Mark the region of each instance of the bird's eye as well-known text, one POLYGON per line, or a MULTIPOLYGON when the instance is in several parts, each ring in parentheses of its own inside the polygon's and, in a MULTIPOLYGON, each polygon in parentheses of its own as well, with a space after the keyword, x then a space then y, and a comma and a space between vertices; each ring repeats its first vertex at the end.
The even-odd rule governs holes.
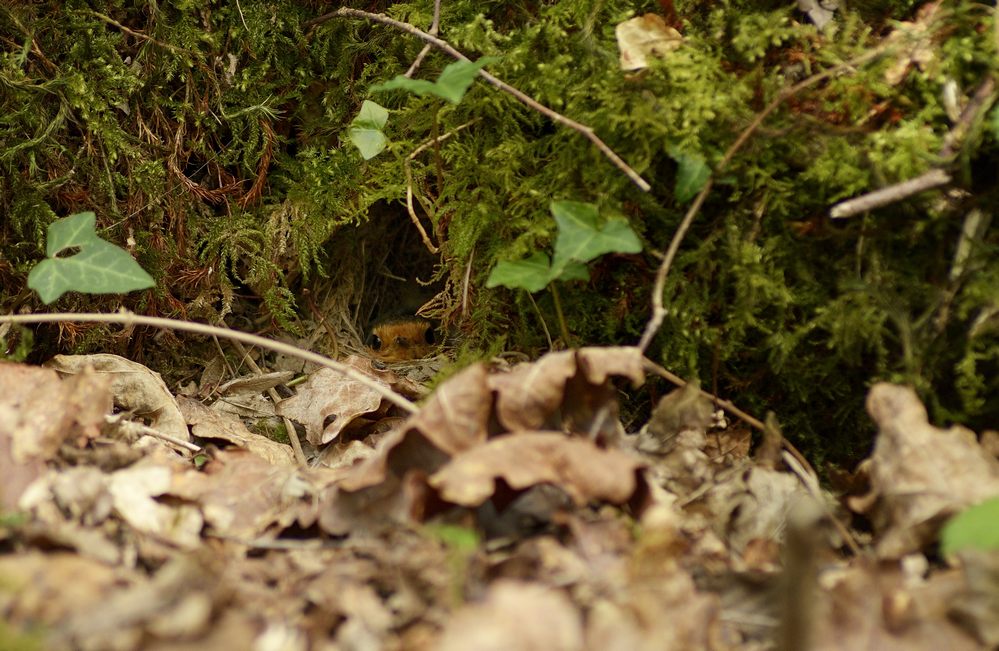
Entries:
POLYGON ((370 345, 373 350, 377 351, 381 350, 382 346, 382 342, 379 336, 375 334, 372 334, 371 341, 370 345))

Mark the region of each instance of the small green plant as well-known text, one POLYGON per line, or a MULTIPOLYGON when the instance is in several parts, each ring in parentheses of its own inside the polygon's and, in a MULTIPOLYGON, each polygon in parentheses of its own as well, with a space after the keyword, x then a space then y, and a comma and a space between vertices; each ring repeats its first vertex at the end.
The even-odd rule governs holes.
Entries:
POLYGON ((456 105, 460 102, 478 74, 480 69, 486 65, 498 61, 499 57, 483 57, 474 62, 466 60, 453 62, 445 67, 435 82, 425 80, 413 79, 400 75, 386 82, 372 86, 371 91, 375 92, 399 89, 408 91, 421 96, 434 95, 456 105))
POLYGON ((358 114, 352 121, 348 129, 348 138, 357 148, 364 159, 368 160, 378 155, 387 146, 387 139, 383 131, 389 115, 387 109, 369 100, 364 100, 358 114))
POLYGON ((490 288, 500 286, 525 289, 533 293, 541 290, 554 280, 585 280, 590 277, 585 263, 607 253, 639 253, 642 249, 641 241, 625 219, 608 219, 602 223, 597 208, 594 204, 572 201, 553 201, 549 207, 559 228, 552 259, 542 252, 535 252, 524 260, 499 262, 489 275, 486 286, 490 288))
MULTIPOLYGON (((478 74, 479 70, 489 63, 498 61, 498 57, 483 57, 476 61, 457 61, 446 66, 435 82, 413 79, 400 75, 386 82, 372 86, 370 90, 376 92, 399 89, 408 91, 420 96, 434 95, 456 105, 460 102, 478 74)), ((387 138, 384 133, 384 128, 388 120, 388 110, 371 100, 365 100, 358 114, 352 121, 348 129, 348 138, 357 148, 365 160, 373 158, 383 151, 387 145, 387 138)))
POLYGON ((82 212, 52 223, 47 230, 46 259, 37 264, 29 273, 28 286, 37 292, 44 303, 50 304, 68 291, 74 291, 97 294, 110 293, 123 293, 155 286, 153 278, 138 265, 128 252, 98 237, 95 230, 96 218, 94 212, 82 212), (68 257, 59 257, 70 249, 80 249, 77 253, 68 257))
POLYGON ((969 508, 948 521, 941 533, 941 551, 944 555, 948 556, 965 549, 976 549, 986 551, 994 551, 999 550, 999 498, 992 498, 969 508))

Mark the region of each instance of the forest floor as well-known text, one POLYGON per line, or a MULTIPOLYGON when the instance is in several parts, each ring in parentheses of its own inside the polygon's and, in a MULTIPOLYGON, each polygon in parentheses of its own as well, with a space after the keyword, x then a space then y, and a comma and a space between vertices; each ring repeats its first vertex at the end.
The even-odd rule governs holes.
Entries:
POLYGON ((879 431, 874 451, 835 498, 771 426, 754 448, 750 428, 690 385, 662 398, 647 425, 627 433, 618 420, 617 395, 641 385, 649 367, 636 347, 563 350, 527 364, 475 363, 430 393, 411 379, 422 363, 386 366, 359 355, 347 359, 350 374, 311 367, 308 379, 289 390, 289 361, 259 355, 260 373, 227 370, 220 358, 209 362, 200 381, 170 390, 153 370, 114 355, 58 356, 46 368, 0 362, 0 614, 0 649, 561 649, 994 649, 997 638, 997 556, 968 549, 951 554, 938 551, 941 526, 948 517, 999 492, 995 432, 977 439, 963 428, 936 429, 912 389, 880 383, 869 391, 868 410, 879 431), (304 434, 303 450, 249 431, 280 428, 286 418, 304 434))

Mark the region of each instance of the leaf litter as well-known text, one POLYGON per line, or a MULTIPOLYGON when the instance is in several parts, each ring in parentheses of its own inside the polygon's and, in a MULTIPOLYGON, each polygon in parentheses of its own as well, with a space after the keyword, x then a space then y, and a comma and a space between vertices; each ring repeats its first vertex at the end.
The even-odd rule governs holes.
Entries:
MULTIPOLYGON (((999 463, 968 429, 936 429, 912 389, 882 383, 871 388, 867 408, 879 431, 873 452, 856 473, 853 495, 835 498, 781 451, 775 426, 751 455, 749 431, 719 419, 712 402, 692 385, 666 395, 640 429, 630 432, 620 423, 617 395, 644 382, 643 359, 637 348, 563 350, 514 367, 474 363, 436 388, 414 415, 402 413, 371 388, 331 372, 317 371, 288 398, 247 418, 224 404, 237 393, 262 402, 284 375, 223 383, 213 374, 211 389, 174 396, 155 372, 111 355, 55 358, 47 369, 0 362, 0 584, 1 642, 57 649, 636 649, 981 649, 999 644, 999 564, 994 553, 973 549, 943 556, 936 548, 946 518, 999 493, 999 463), (251 430, 279 415, 294 420, 309 444, 310 465, 298 467, 289 447, 251 430), (861 540, 861 555, 851 554, 844 535, 861 540)), ((417 399, 424 390, 362 357, 347 362, 385 387, 417 399)))

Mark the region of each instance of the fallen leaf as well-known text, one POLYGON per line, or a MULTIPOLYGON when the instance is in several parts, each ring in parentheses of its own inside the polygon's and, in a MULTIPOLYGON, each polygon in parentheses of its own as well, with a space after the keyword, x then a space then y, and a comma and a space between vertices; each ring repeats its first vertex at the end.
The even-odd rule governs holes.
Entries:
MULTIPOLYGON (((276 465, 290 465, 295 463, 294 456, 290 446, 273 441, 263 436, 249 431, 241 420, 232 415, 213 410, 190 398, 178 397, 177 402, 194 436, 204 439, 218 439, 226 441, 246 450, 276 465)), ((290 435, 296 435, 293 431, 290 435)))
POLYGON ((535 584, 501 580, 492 584, 482 603, 467 605, 449 618, 438 646, 438 651, 465 651, 472 648, 481 651, 502 651, 516 649, 520 651, 580 651, 584 650, 582 616, 563 592, 535 584))
POLYGON ((619 23, 615 30, 620 56, 620 66, 622 70, 631 71, 647 67, 651 58, 661 58, 680 47, 683 41, 682 35, 675 29, 667 25, 662 17, 656 14, 649 13, 619 23))
POLYGON ((601 449, 588 440, 568 437, 560 432, 527 432, 494 438, 481 446, 457 455, 430 479, 430 485, 439 491, 442 498, 449 502, 466 506, 478 506, 491 497, 496 488, 496 479, 503 479, 513 490, 521 490, 542 483, 549 483, 560 487, 579 505, 595 499, 617 504, 626 503, 632 498, 639 485, 639 473, 642 462, 623 452, 612 449, 601 449))
POLYGON ((122 410, 131 412, 150 421, 148 426, 162 433, 184 441, 189 441, 190 437, 185 421, 173 397, 159 374, 136 362, 111 354, 95 354, 91 355, 58 355, 46 362, 46 366, 66 375, 77 375, 90 368, 110 380, 114 404, 122 410))
POLYGON ((575 352, 570 350, 547 354, 536 362, 519 365, 509 372, 490 375, 487 380, 489 388, 497 394, 496 405, 496 417, 507 431, 534 430, 542 428, 557 428, 561 424, 551 420, 563 399, 566 382, 577 372, 575 352))
POLYGON ((869 391, 867 409, 879 428, 874 450, 869 460, 870 490, 868 495, 850 500, 851 508, 870 517, 878 536, 876 550, 880 558, 895 558, 920 549, 933 542, 945 520, 970 506, 999 495, 999 463, 978 444, 973 433, 961 427, 939 429, 929 424, 926 410, 911 388, 879 382, 869 391))
MULTIPOLYGON (((298 387, 296 395, 277 404, 277 413, 305 426, 307 440, 315 446, 323 445, 335 439, 358 418, 378 412, 383 409, 383 395, 369 386, 330 369, 321 368, 311 374, 306 382, 298 387)), ((361 358, 351 355, 345 363, 360 371, 361 358)), ((373 381, 388 389, 390 385, 381 379, 371 375, 373 381)))
POLYGON ((76 435, 89 440, 99 435, 106 414, 110 412, 111 406, 107 383, 91 373, 61 381, 54 371, 20 364, 0 363, 0 436, 9 437, 12 460, 19 463, 34 459, 48 460, 53 458, 64 441, 76 435))

